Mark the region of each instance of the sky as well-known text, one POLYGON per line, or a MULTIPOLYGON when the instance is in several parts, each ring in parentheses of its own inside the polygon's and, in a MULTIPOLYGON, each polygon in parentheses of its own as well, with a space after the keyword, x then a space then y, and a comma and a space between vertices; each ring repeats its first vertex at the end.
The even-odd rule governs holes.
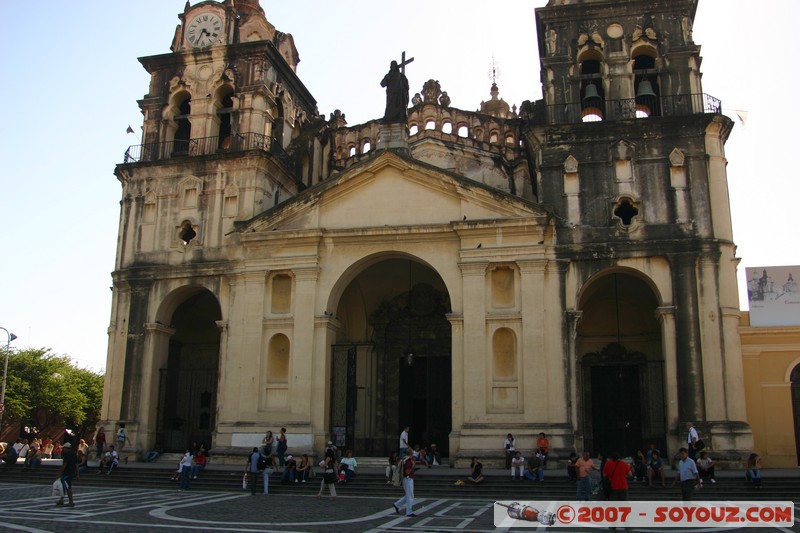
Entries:
MULTIPOLYGON (((113 173, 128 146, 140 143, 142 116, 136 102, 147 92, 149 80, 137 57, 167 53, 186 0, 131 0, 127 2, 43 0, 33 10, 26 2, 1 2, 0 15, 9 23, 0 59, 5 81, 0 86, 0 101, 5 102, 0 141, 0 325, 18 336, 13 348, 44 348, 71 357, 79 366, 102 372, 105 367, 121 189, 113 173)), ((542 98, 534 10, 547 0, 406 0, 399 2, 364 0, 260 0, 269 20, 280 31, 292 34, 301 58, 297 73, 318 101, 318 109, 326 116, 340 108, 351 126, 383 116, 384 93, 379 84, 391 61, 404 52, 416 59, 406 70, 413 95, 429 78, 438 80, 457 108, 475 111, 489 96, 491 67, 496 65, 501 97, 511 105, 542 98)), ((791 61, 795 21, 800 17, 800 3, 795 0, 701 0, 694 25, 694 41, 702 46, 703 91, 723 101, 723 113, 737 121, 726 147, 734 239, 738 246, 740 307, 746 310, 745 267, 800 264, 797 241, 798 173, 789 156, 797 153, 792 108, 800 78, 791 61), (748 112, 745 125, 737 118, 736 110, 748 112)))

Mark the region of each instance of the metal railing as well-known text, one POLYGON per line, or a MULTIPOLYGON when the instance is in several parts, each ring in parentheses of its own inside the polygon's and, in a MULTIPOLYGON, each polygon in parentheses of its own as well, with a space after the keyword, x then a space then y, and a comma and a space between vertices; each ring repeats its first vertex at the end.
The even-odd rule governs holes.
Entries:
POLYGON ((277 139, 256 133, 246 133, 244 134, 234 134, 224 138, 216 137, 197 138, 185 140, 178 140, 129 146, 124 155, 124 163, 152 162, 172 159, 257 150, 269 153, 278 159, 293 172, 295 167, 293 158, 285 151, 277 139))
POLYGON ((684 116, 707 113, 716 114, 721 113, 721 101, 705 93, 694 94, 670 96, 654 96, 615 100, 604 100, 598 99, 590 104, 586 102, 578 102, 545 106, 544 116, 531 117, 536 123, 555 124, 565 124, 585 122, 609 121, 639 118, 684 116))

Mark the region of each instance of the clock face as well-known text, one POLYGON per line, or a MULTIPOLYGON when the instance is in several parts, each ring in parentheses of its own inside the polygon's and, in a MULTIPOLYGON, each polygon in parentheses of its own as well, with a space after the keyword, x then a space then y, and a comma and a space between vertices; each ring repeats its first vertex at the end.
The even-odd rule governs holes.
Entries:
POLYGON ((189 23, 186 30, 186 39, 194 48, 204 48, 220 42, 220 38, 222 31, 222 20, 216 14, 210 13, 203 13, 193 18, 189 23))

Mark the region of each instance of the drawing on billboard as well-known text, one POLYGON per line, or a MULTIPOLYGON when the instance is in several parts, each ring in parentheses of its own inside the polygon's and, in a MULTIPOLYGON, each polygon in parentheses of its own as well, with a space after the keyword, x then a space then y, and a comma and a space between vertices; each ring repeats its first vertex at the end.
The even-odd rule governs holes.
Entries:
POLYGON ((748 298, 750 311, 750 326, 800 326, 800 288, 796 279, 800 272, 800 266, 783 266, 779 267, 760 267, 746 268, 748 298))

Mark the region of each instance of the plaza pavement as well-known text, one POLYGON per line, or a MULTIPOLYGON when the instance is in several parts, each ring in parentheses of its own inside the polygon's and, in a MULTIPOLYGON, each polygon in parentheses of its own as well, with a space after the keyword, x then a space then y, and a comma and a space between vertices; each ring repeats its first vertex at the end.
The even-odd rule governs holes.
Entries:
MULTIPOLYGON (((48 485, 25 483, 24 477, 0 483, 0 531, 51 532, 132 533, 233 532, 333 532, 340 533, 491 531, 530 531, 543 529, 494 529, 493 499, 440 497, 417 498, 414 508, 417 517, 407 517, 396 514, 390 497, 348 496, 346 487, 340 487, 338 500, 330 501, 327 490, 320 501, 307 494, 251 494, 247 491, 177 491, 177 484, 163 489, 120 485, 105 487, 75 485, 75 507, 57 507, 48 485)), ((424 483, 427 476, 459 478, 464 471, 444 468, 427 470, 418 485, 424 483)), ((707 529, 697 531, 713 532, 774 531, 779 528, 707 529)), ((797 476, 797 470, 768 471, 764 477, 797 476)), ((125 467, 159 470, 163 473, 163 465, 131 464, 125 467)), ((486 470, 489 476, 506 476, 505 470, 486 470)), ((779 529, 783 533, 800 532, 797 521, 791 529, 779 529)), ((721 477, 740 476, 742 472, 720 472, 721 477)), ((582 531, 578 529, 551 528, 552 531, 582 531)), ((634 531, 664 532, 664 528, 634 531)), ((210 468, 231 469, 230 464, 210 468)), ((397 488, 397 499, 402 495, 397 488)))

